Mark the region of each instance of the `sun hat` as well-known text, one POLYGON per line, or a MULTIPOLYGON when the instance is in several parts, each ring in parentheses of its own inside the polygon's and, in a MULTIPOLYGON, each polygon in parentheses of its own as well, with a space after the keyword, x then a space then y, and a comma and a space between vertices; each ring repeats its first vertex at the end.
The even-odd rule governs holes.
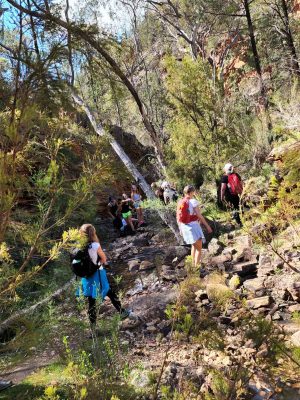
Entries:
POLYGON ((233 172, 233 168, 234 168, 232 164, 231 163, 227 163, 226 165, 225 163, 224 170, 224 171, 226 174, 231 173, 233 172))

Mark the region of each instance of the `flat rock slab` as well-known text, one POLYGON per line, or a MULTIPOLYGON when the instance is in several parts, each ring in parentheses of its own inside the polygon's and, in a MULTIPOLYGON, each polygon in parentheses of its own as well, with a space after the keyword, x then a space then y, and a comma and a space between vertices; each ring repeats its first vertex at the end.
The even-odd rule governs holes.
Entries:
POLYGON ((295 312, 300 312, 300 304, 295 304, 290 306, 289 305, 288 311, 292 313, 295 312))
POLYGON ((256 259, 251 261, 245 262, 241 262, 234 264, 232 269, 231 272, 238 274, 238 275, 243 277, 248 275, 253 274, 257 271, 257 267, 258 263, 257 263, 256 259))
POLYGON ((300 327, 300 325, 296 323, 289 321, 281 321, 277 322, 278 327, 279 326, 283 329, 286 334, 293 334, 299 331, 300 327))
POLYGON ((139 270, 140 266, 140 260, 137 259, 133 259, 128 262, 128 267, 130 272, 135 272, 139 270))
POLYGON ((223 254, 216 256, 212 257, 210 261, 211 266, 213 267, 222 266, 227 263, 231 261, 232 261, 232 255, 229 253, 225 253, 227 254, 223 254))
POLYGON ((246 303, 247 307, 254 309, 257 309, 263 307, 267 307, 271 304, 271 300, 272 300, 270 296, 262 296, 264 297, 253 298, 255 299, 247 300, 246 303))
POLYGON ((161 292, 155 292, 144 295, 137 297, 131 302, 129 306, 133 311, 134 315, 140 318, 146 322, 158 318, 165 317, 165 311, 167 304, 175 302, 178 292, 175 288, 167 291, 161 292))
POLYGON ((211 255, 217 255, 221 254, 225 246, 224 244, 217 239, 215 238, 213 238, 210 242, 208 246, 208 250, 211 255))
POLYGON ((139 269, 141 271, 147 271, 155 268, 155 267, 154 263, 150 261, 145 260, 141 262, 139 269))
POLYGON ((176 263, 176 265, 181 261, 190 253, 190 249, 188 247, 182 246, 172 246, 168 248, 167 248, 165 252, 165 254, 163 258, 163 264, 170 265, 172 265, 174 260, 174 263, 176 263))
POLYGON ((163 279, 168 280, 176 280, 177 276, 176 271, 172 267, 165 265, 164 264, 161 268, 160 275, 161 275, 163 279))

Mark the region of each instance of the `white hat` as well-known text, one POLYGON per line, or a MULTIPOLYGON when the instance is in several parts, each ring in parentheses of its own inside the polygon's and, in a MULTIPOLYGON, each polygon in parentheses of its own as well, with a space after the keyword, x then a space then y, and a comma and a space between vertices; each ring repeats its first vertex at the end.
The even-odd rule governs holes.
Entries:
POLYGON ((231 173, 233 172, 233 168, 234 168, 232 164, 231 163, 227 163, 227 165, 226 163, 224 167, 224 171, 227 175, 227 173, 231 173))
POLYGON ((170 188, 170 183, 167 181, 163 181, 161 185, 161 188, 164 189, 170 188))

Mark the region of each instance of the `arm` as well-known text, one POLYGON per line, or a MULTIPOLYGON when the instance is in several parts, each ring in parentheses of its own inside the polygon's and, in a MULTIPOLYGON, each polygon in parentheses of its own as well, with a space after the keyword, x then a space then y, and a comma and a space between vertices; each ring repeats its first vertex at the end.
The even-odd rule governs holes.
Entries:
POLYGON ((194 208, 194 210, 201 224, 204 225, 208 233, 211 233, 212 231, 211 227, 209 225, 206 221, 205 219, 200 212, 199 208, 198 206, 194 208))
POLYGON ((226 183, 222 183, 221 186, 221 201, 224 201, 224 197, 226 189, 226 185, 227 187, 226 183))
POLYGON ((107 261, 107 260, 106 256, 101 247, 101 244, 97 250, 97 254, 99 255, 101 264, 105 264, 107 261))

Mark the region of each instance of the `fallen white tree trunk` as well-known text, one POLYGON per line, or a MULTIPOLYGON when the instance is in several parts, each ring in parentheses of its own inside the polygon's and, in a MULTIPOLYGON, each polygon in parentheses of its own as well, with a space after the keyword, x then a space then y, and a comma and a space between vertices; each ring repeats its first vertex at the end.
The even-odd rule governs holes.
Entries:
POLYGON ((59 296, 63 293, 72 285, 76 278, 72 278, 71 280, 66 283, 66 284, 56 291, 49 296, 28 308, 20 311, 14 314, 2 322, 0 324, 0 336, 4 333, 6 329, 7 329, 16 323, 20 318, 28 315, 35 311, 36 309, 48 303, 52 300, 59 296))
MULTIPOLYGON (((98 135, 107 137, 113 149, 119 157, 122 162, 138 184, 142 189, 146 195, 148 199, 155 199, 156 197, 150 186, 146 181, 143 175, 139 171, 135 165, 128 156, 125 152, 121 146, 112 135, 104 130, 103 126, 99 123, 97 123, 96 119, 93 113, 89 107, 79 95, 72 89, 72 96, 74 100, 77 104, 83 108, 93 128, 98 135)), ((167 224, 174 234, 178 242, 181 243, 182 241, 176 221, 174 215, 168 210, 157 210, 162 220, 167 224)))

